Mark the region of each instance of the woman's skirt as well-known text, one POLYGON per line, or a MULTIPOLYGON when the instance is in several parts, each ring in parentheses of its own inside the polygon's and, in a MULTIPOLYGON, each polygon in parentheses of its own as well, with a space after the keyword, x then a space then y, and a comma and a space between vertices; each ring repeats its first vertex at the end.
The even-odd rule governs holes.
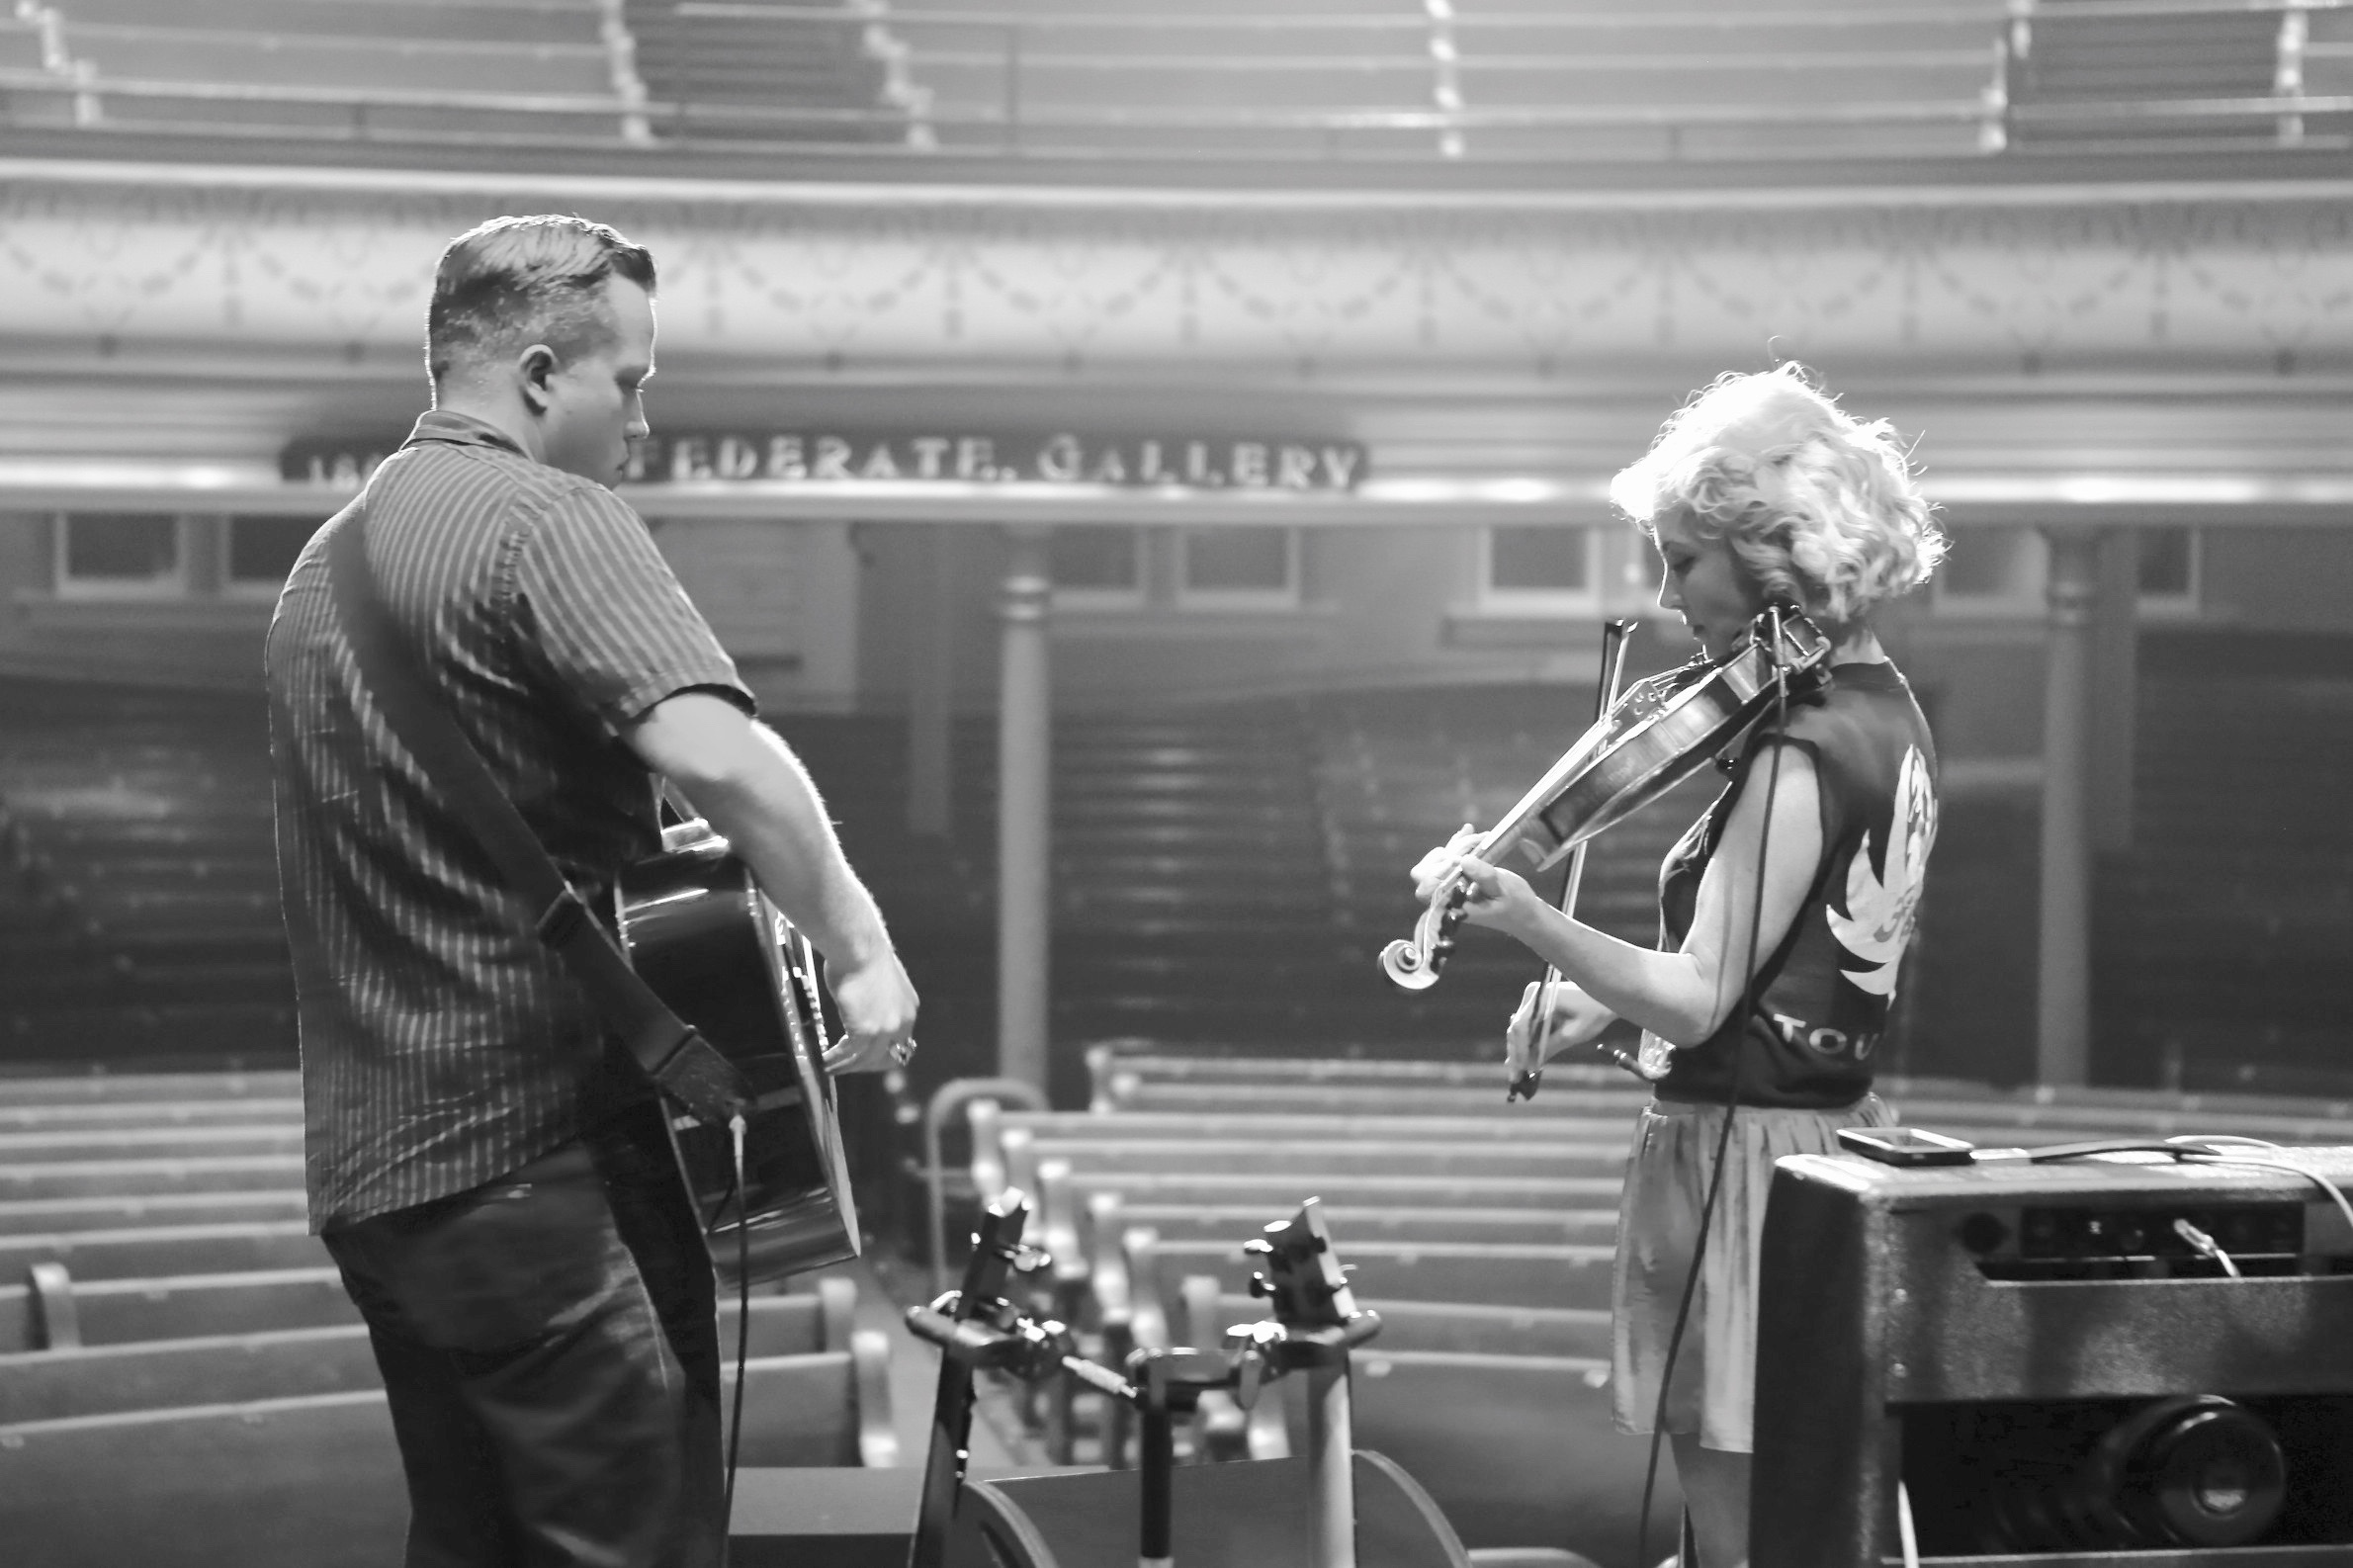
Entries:
MULTIPOLYGON (((1663 1423, 1669 1435, 1697 1435, 1703 1447, 1743 1453, 1751 1451, 1762 1231, 1774 1163, 1785 1155, 1835 1152, 1838 1127, 1890 1125, 1891 1115, 1875 1094, 1828 1111, 1739 1106, 1687 1325, 1675 1358, 1663 1423)), ((1721 1105, 1655 1101, 1642 1112, 1621 1196, 1613 1280, 1613 1413, 1618 1429, 1646 1436, 1657 1419, 1670 1343, 1691 1266, 1725 1111, 1721 1105)))

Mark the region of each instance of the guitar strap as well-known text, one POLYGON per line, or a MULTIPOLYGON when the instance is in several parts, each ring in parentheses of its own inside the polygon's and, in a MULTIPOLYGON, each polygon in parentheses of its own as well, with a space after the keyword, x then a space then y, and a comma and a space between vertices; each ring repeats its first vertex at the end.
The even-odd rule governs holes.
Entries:
POLYGON ((539 912, 533 926, 539 939, 562 956, 631 1054, 656 1086, 699 1120, 719 1127, 750 1111, 754 1092, 737 1068, 694 1028, 680 1019, 637 973, 567 881, 469 740, 429 688, 379 596, 365 549, 366 495, 328 543, 333 599, 363 678, 390 727, 431 781, 443 792, 506 883, 539 912))

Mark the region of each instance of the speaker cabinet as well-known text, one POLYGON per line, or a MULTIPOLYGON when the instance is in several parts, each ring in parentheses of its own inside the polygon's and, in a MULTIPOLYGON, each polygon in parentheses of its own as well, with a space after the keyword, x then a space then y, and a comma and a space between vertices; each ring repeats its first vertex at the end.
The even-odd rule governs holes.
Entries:
MULTIPOLYGON (((1776 1170, 1764 1233, 1751 1540, 1754 1568, 1882 1568, 1901 1561, 1896 1486, 1904 1484, 1923 1561, 2033 1564, 2201 1562, 2240 1568, 2353 1563, 2353 1229, 2320 1185, 2284 1171, 2134 1154, 2035 1165, 2018 1158, 1907 1169, 1845 1156, 1790 1157, 1776 1170)), ((2353 1187, 2353 1148, 2249 1151, 2298 1164, 2353 1187)))

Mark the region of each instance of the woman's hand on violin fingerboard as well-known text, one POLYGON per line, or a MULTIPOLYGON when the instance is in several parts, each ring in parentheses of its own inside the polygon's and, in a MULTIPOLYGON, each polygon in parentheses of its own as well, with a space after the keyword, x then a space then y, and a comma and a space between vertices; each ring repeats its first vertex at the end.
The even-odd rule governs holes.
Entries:
POLYGON ((1460 878, 1468 890, 1461 909, 1469 922, 1523 937, 1536 928, 1549 909, 1522 876, 1464 853, 1455 859, 1452 873, 1460 878))
POLYGON ((1436 897, 1440 888, 1454 879, 1458 862, 1469 853, 1480 835, 1473 827, 1466 825, 1455 832, 1446 844, 1432 849, 1418 861, 1412 872, 1418 898, 1426 903, 1436 897))

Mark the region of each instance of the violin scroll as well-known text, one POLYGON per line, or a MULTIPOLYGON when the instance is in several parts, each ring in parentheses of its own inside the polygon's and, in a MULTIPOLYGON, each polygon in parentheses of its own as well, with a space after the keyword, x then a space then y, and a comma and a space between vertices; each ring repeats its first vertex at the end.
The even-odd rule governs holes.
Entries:
POLYGON ((1461 877, 1453 877, 1438 889, 1418 920, 1412 937, 1386 943, 1379 957, 1386 978, 1403 989, 1415 992, 1435 986, 1444 963, 1455 947, 1454 933, 1462 921, 1470 887, 1461 877))

